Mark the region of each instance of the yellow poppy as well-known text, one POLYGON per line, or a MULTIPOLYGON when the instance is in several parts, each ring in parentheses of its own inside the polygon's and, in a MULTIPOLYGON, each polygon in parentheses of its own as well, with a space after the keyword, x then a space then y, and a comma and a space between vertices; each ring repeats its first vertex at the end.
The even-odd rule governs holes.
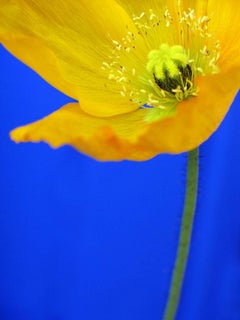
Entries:
POLYGON ((11 132, 11 138, 17 142, 25 141, 45 141, 55 148, 68 143, 80 151, 100 160, 146 160, 160 153, 179 153, 193 149, 206 140, 218 127, 228 110, 238 90, 240 81, 240 30, 239 25, 240 11, 235 8, 236 1, 196 0, 117 0, 90 1, 62 0, 0 0, 0 42, 14 55, 33 69, 52 85, 79 102, 69 103, 45 118, 34 123, 17 128, 11 132))

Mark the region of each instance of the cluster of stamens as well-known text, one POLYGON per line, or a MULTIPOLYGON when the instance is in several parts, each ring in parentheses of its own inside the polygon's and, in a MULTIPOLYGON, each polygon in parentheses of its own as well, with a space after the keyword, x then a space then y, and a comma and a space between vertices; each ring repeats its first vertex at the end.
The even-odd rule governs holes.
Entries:
MULTIPOLYGON (((189 9, 188 12, 179 10, 178 15, 178 21, 175 22, 167 8, 160 17, 153 9, 148 12, 142 12, 139 16, 134 15, 133 20, 135 27, 134 31, 130 31, 128 26, 126 26, 126 36, 121 39, 121 41, 112 40, 112 52, 108 57, 108 61, 103 62, 101 68, 105 72, 109 81, 116 84, 116 91, 123 99, 128 99, 130 103, 136 104, 140 107, 150 106, 162 110, 176 105, 180 101, 197 95, 197 89, 194 83, 194 77, 218 72, 218 61, 220 54, 220 46, 219 41, 214 40, 208 26, 210 20, 208 16, 196 17, 194 9, 189 9), (138 47, 141 39, 150 50, 146 59, 145 65, 142 65, 137 52, 142 50, 138 47), (177 23, 180 31, 177 38, 173 40, 170 36, 169 41, 166 35, 171 34, 172 30, 164 30, 167 28, 174 28, 174 23, 177 23), (168 47, 169 53, 172 52, 169 57, 162 55, 163 47, 168 47), (153 48, 156 44, 159 41, 158 47, 153 48), (172 41, 178 41, 178 46, 172 41), (153 58, 155 51, 155 58, 153 58)), ((106 82, 105 87, 109 84, 106 82)))

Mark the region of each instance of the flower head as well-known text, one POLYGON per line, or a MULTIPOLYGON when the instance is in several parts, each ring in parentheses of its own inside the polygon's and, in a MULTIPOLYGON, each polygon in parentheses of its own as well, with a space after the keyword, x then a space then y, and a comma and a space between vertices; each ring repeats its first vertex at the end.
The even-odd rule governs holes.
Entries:
POLYGON ((68 104, 42 120, 13 130, 11 136, 16 141, 46 141, 55 148, 68 143, 80 151, 102 160, 119 160, 123 159, 146 160, 160 153, 178 153, 191 150, 207 139, 217 128, 223 119, 239 87, 240 79, 240 33, 238 25, 240 16, 233 0, 222 2, 210 0, 167 0, 155 1, 113 0, 95 1, 55 0, 51 1, 23 0, 1 0, 0 16, 1 20, 0 33, 0 40, 7 49, 37 72, 51 84, 78 102, 68 104))

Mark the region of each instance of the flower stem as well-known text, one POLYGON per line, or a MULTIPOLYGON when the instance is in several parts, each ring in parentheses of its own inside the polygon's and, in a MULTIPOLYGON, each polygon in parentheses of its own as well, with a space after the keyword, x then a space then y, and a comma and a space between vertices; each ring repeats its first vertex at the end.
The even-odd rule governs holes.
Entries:
POLYGON ((198 172, 199 152, 198 148, 193 150, 188 153, 187 177, 186 184, 186 190, 184 208, 182 219, 179 241, 178 249, 176 258, 175 265, 172 277, 171 286, 166 308, 163 320, 171 320, 175 319, 176 314, 180 297, 187 260, 190 246, 191 236, 196 205, 197 198, 198 184, 198 172))

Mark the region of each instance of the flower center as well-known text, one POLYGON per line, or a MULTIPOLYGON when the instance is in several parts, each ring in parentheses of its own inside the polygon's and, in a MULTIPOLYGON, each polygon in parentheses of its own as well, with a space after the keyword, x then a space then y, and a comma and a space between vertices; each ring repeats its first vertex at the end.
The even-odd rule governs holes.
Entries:
POLYGON ((112 50, 109 55, 107 61, 104 61, 101 68, 106 74, 106 81, 104 84, 105 89, 116 93, 123 103, 132 103, 141 108, 147 109, 146 121, 154 121, 174 115, 176 111, 178 103, 183 100, 197 96, 198 90, 193 80, 197 77, 220 72, 218 66, 218 62, 220 55, 220 44, 209 31, 209 26, 210 18, 206 16, 196 16, 195 12, 192 8, 184 11, 179 0, 177 13, 173 18, 167 8, 163 9, 161 6, 157 12, 151 9, 137 16, 133 15, 134 28, 126 27, 126 36, 117 41, 112 38, 112 50))
POLYGON ((152 73, 156 84, 160 87, 159 88, 172 94, 178 99, 176 100, 181 100, 187 96, 189 90, 193 85, 193 73, 191 67, 188 63, 189 59, 183 47, 179 45, 170 46, 166 44, 162 44, 158 50, 152 50, 148 55, 148 62, 146 68, 148 72, 152 73), (179 92, 183 93, 180 97, 179 92))

